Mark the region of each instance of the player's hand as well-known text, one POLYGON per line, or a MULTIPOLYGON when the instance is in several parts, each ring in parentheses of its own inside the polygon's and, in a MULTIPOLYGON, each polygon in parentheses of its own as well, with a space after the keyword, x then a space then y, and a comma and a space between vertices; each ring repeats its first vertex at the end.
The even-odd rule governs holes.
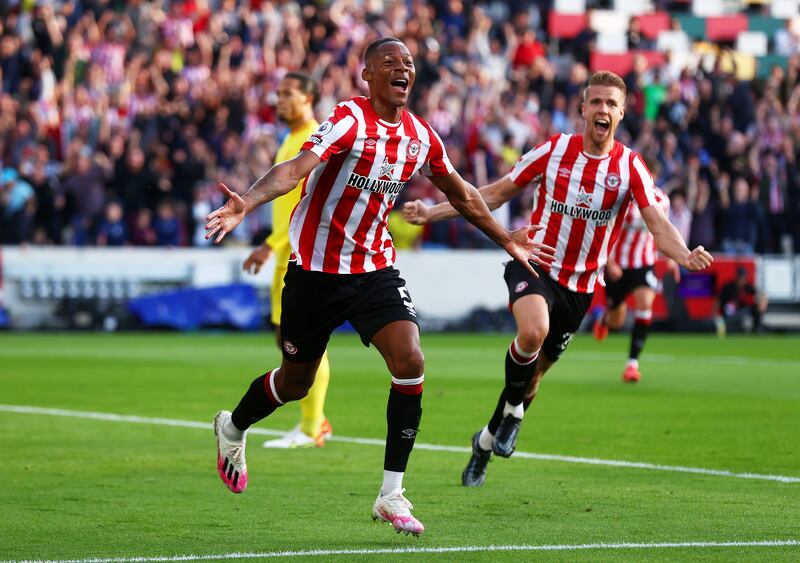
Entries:
POLYGON ((253 250, 246 259, 243 264, 243 271, 254 274, 258 274, 263 265, 268 261, 272 254, 272 248, 264 242, 253 250))
POLYGON ((547 244, 533 242, 533 238, 536 232, 545 228, 539 225, 530 225, 516 230, 511 233, 511 241, 506 245, 505 250, 514 258, 524 265, 531 273, 534 277, 539 278, 538 274, 533 268, 532 264, 537 264, 545 266, 549 266, 555 259, 555 249, 547 244))
POLYGON ((423 225, 427 223, 430 215, 429 207, 419 199, 405 203, 402 210, 404 219, 409 223, 416 225, 423 225))
POLYGON ((605 276, 611 281, 615 281, 619 280, 622 276, 623 273, 621 268, 616 262, 610 261, 605 265, 605 276))
POLYGON ((207 218, 207 223, 205 227, 206 232, 205 239, 209 239, 215 236, 214 244, 220 243, 226 234, 232 231, 243 219, 245 215, 245 204, 243 199, 239 195, 232 191, 223 183, 218 184, 220 191, 228 197, 227 202, 221 207, 209 214, 207 218))
POLYGON ((699 271, 709 267, 713 260, 713 258, 710 253, 705 250, 703 246, 698 246, 693 250, 683 263, 683 267, 690 271, 699 271))

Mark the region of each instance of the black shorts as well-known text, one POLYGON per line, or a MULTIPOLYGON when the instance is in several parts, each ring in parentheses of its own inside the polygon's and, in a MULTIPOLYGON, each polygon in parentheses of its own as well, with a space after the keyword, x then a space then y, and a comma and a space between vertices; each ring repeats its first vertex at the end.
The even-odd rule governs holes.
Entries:
POLYGON ((608 309, 614 309, 624 302, 629 294, 639 287, 648 287, 654 290, 658 289, 658 280, 655 274, 653 266, 641 268, 624 269, 621 277, 617 280, 613 281, 606 279, 606 285, 605 289, 607 305, 608 309))
POLYGON ((532 266, 540 276, 537 280, 520 262, 512 261, 506 264, 504 276, 508 289, 510 306, 521 297, 534 294, 542 296, 547 303, 549 314, 550 328, 541 350, 551 362, 556 362, 572 340, 592 302, 593 295, 574 292, 564 287, 550 277, 548 273, 536 265, 532 266))
POLYGON ((290 262, 285 278, 285 287, 282 294, 281 334, 283 355, 288 360, 304 363, 311 362, 321 357, 326 349, 331 333, 348 320, 359 334, 364 345, 368 347, 372 337, 382 328, 393 321, 408 320, 417 324, 416 313, 404 281, 397 270, 391 267, 362 274, 334 274, 305 270, 295 262, 290 262))

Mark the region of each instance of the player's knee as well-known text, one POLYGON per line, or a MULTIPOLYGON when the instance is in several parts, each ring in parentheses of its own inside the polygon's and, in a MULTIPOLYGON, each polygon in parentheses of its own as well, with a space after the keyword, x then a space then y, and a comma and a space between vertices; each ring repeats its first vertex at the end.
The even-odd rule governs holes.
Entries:
POLYGON ((424 372, 424 356, 421 350, 418 348, 393 361, 392 375, 398 379, 414 379, 420 377, 424 372))
POLYGON ((540 350, 547 335, 547 330, 540 327, 528 327, 518 332, 517 337, 517 342, 522 349, 527 352, 534 352, 540 350))
POLYGON ((314 373, 312 372, 309 377, 295 377, 290 380, 284 380, 281 384, 276 386, 277 393, 284 402, 300 400, 304 398, 308 393, 314 381, 314 373))

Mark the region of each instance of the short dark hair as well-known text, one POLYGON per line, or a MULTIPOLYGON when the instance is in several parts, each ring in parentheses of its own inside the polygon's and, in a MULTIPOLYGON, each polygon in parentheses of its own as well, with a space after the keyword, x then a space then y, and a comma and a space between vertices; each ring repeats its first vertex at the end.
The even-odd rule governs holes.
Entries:
POLYGON ((286 78, 293 79, 299 82, 301 91, 312 96, 312 104, 316 105, 318 103, 320 96, 319 86, 308 74, 300 72, 289 72, 283 77, 286 78))
POLYGON ((389 36, 378 39, 372 42, 367 48, 364 55, 364 62, 366 66, 370 58, 374 56, 377 50, 380 46, 384 44, 393 42, 402 43, 402 41, 398 38, 389 36))

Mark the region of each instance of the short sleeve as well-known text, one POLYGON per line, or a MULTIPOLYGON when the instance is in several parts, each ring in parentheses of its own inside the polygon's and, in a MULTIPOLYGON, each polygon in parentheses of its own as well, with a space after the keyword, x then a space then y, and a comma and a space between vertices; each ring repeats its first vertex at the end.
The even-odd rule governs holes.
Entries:
POLYGON ((639 208, 643 209, 658 203, 656 196, 654 181, 650 172, 640 155, 634 154, 632 161, 630 187, 633 199, 639 208))
POLYGON ((307 150, 313 152, 323 161, 328 160, 331 156, 352 148, 356 137, 357 123, 355 118, 346 106, 339 104, 327 118, 302 146, 301 150, 307 150))
POLYGON ((440 137, 433 129, 429 127, 431 147, 429 151, 425 162, 420 170, 420 174, 427 176, 439 177, 444 176, 449 176, 454 170, 445 149, 444 144, 440 137))
POLYGON ((554 143, 554 139, 550 139, 527 152, 522 156, 509 173, 509 177, 518 187, 523 187, 539 176, 546 172, 547 165, 554 143))

